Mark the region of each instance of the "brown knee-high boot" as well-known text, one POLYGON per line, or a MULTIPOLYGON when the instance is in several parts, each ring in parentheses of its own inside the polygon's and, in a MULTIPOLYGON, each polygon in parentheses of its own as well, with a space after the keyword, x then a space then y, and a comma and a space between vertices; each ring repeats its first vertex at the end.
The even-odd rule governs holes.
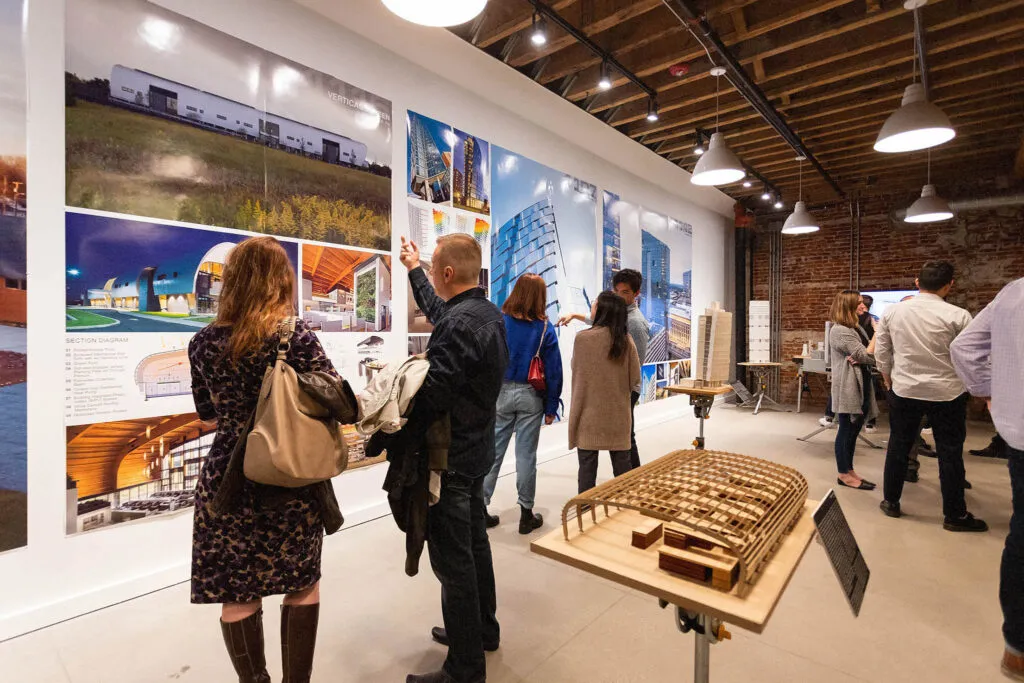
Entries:
POLYGON ((309 683, 312 669, 319 614, 319 604, 311 605, 283 605, 281 612, 281 639, 283 668, 284 674, 283 683, 309 683))
POLYGON ((261 609, 254 614, 238 622, 221 622, 222 632, 227 649, 240 683, 271 683, 271 678, 266 668, 263 627, 263 611, 261 609))

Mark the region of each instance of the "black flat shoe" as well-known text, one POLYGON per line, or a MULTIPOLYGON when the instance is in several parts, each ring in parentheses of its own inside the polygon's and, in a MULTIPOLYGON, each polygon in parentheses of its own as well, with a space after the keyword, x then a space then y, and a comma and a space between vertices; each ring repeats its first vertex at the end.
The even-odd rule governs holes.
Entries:
POLYGON ((500 518, 496 515, 486 514, 486 528, 496 528, 500 523, 500 518))
POLYGON ((965 480, 964 483, 964 489, 972 489, 973 487, 970 481, 965 480))
POLYGON ((864 479, 862 479, 862 483, 871 487, 872 489, 877 487, 877 484, 868 480, 864 479))
MULTIPOLYGON (((443 646, 450 647, 450 640, 449 640, 445 629, 441 627, 434 627, 431 632, 432 639, 443 646)), ((484 642, 484 651, 491 652, 497 651, 499 647, 497 643, 488 643, 484 642)))
POLYGON ((868 482, 862 480, 861 484, 855 487, 848 484, 844 483, 841 479, 837 478, 837 483, 841 486, 851 488, 858 490, 875 490, 875 485, 868 482))
POLYGON ((910 483, 917 483, 919 480, 919 474, 916 472, 907 472, 904 481, 910 483))

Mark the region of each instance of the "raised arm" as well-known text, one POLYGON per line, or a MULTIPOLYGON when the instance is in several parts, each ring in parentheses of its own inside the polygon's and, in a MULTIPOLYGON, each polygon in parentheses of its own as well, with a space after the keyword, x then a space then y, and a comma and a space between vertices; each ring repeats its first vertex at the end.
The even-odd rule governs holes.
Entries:
POLYGON ((443 318, 447 311, 447 303, 437 295, 425 272, 420 266, 409 272, 409 276, 414 298, 419 308, 424 312, 431 324, 435 325, 443 318))

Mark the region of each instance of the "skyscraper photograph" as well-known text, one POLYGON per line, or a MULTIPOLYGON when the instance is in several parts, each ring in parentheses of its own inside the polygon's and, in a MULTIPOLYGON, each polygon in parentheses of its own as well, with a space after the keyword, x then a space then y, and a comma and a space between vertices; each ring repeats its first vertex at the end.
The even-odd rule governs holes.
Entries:
POLYGON ((590 184, 495 146, 493 164, 494 193, 493 222, 498 227, 492 238, 491 300, 499 306, 503 304, 519 276, 527 272, 541 275, 548 284, 547 314, 554 319, 564 312, 589 313, 590 303, 597 291, 595 257, 597 248, 593 222, 596 212, 596 188, 590 184))
POLYGON ((452 127, 409 110, 407 118, 407 150, 409 161, 409 180, 408 195, 433 203, 445 203, 451 201, 452 189, 452 149, 455 136, 452 127))
POLYGON ((690 332, 692 290, 692 228, 689 224, 648 210, 638 205, 623 200, 616 194, 604 192, 602 243, 602 279, 605 287, 610 288, 613 275, 625 267, 640 271, 643 279, 638 306, 651 325, 651 336, 645 361, 649 363, 690 358, 691 337, 690 332))
POLYGON ((454 133, 454 163, 456 180, 453 184, 453 202, 456 207, 483 214, 489 215, 491 210, 490 195, 490 144, 485 141, 456 129, 454 133))

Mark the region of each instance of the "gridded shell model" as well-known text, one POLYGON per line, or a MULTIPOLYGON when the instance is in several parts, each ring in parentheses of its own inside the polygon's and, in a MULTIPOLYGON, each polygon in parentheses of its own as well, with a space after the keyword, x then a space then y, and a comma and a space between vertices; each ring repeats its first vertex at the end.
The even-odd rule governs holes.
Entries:
POLYGON ((740 593, 753 584, 783 537, 793 526, 801 514, 807 497, 808 484, 797 470, 758 458, 708 450, 679 450, 596 487, 570 500, 563 510, 562 519, 565 538, 569 541, 569 521, 577 518, 581 534, 585 535, 582 514, 589 510, 596 525, 598 506, 608 515, 609 508, 630 509, 706 538, 720 545, 738 560, 740 593))

